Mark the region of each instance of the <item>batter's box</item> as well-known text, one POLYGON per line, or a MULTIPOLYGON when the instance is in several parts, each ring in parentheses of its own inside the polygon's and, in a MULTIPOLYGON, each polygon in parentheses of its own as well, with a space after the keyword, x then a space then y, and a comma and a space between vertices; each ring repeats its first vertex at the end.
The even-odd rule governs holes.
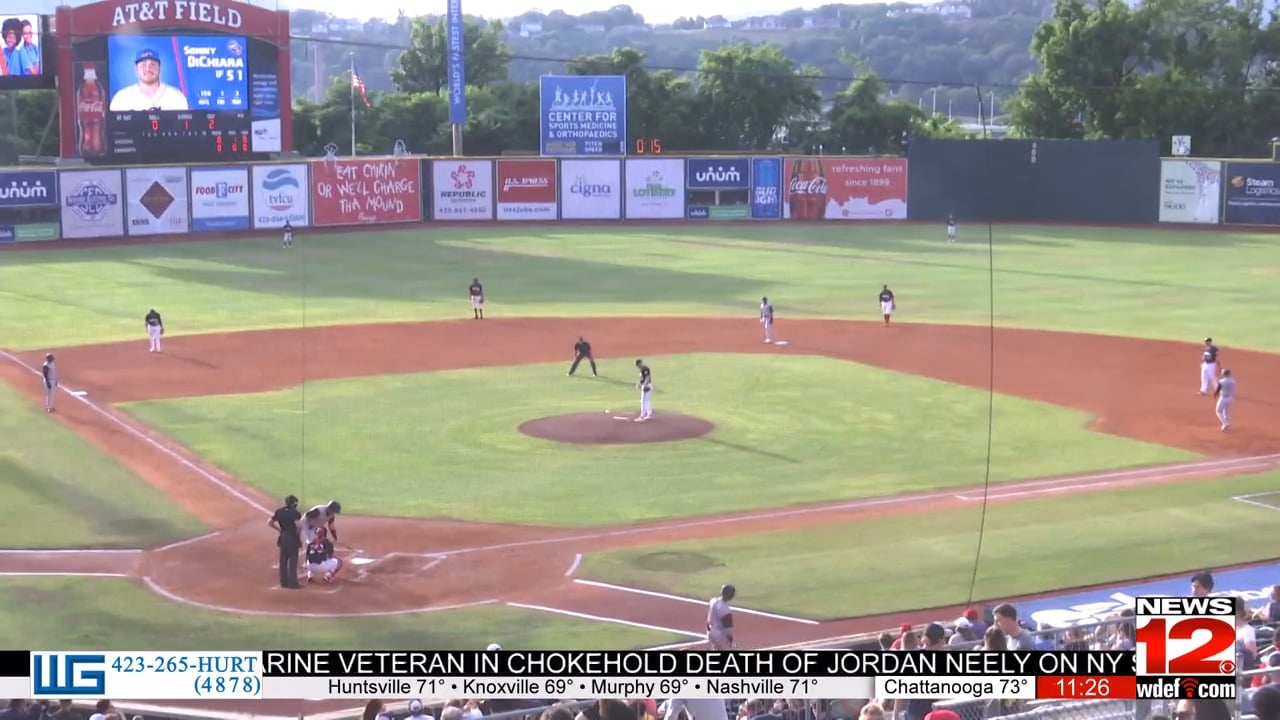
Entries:
POLYGON ((1280 490, 1234 496, 1231 499, 1259 508, 1274 511, 1280 511, 1280 490))
POLYGON ((414 576, 419 575, 433 568, 446 558, 442 555, 393 552, 379 558, 374 559, 360 568, 359 576, 414 576))

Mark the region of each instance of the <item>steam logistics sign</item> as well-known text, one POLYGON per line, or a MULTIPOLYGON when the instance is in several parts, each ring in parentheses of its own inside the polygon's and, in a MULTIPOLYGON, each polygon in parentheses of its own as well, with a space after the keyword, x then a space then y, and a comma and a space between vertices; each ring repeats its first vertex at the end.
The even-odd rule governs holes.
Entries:
POLYGON ((0 209, 5 210, 0 216, 0 242, 52 240, 59 238, 58 215, 58 177, 56 171, 17 171, 13 172, 0 172, 0 209))
POLYGON ((505 221, 555 220, 557 216, 557 177, 555 160, 504 160, 497 160, 497 220, 505 221))
POLYGON ((494 211, 493 194, 493 160, 467 160, 434 161, 432 170, 433 180, 434 218, 441 221, 492 220, 494 211))
POLYGON ((193 168, 191 172, 191 197, 192 229, 196 231, 223 230, 247 230, 250 226, 250 206, 247 167, 227 167, 223 168, 193 168))
POLYGON ((907 215, 907 160, 898 158, 860 158, 795 157, 786 159, 784 217, 799 220, 905 219, 907 215))
POLYGON ((542 156, 622 156, 626 154, 626 76, 575 76, 540 76, 540 146, 542 156))
POLYGON ((683 161, 679 159, 628 159, 625 163, 626 193, 625 212, 626 218, 645 219, 679 219, 684 217, 684 205, 685 195, 683 183, 684 175, 683 161))
POLYGON ((309 192, 305 189, 307 185, 307 166, 303 164, 285 165, 252 165, 253 203, 253 226, 258 229, 283 227, 286 222, 295 227, 303 227, 309 224, 310 216, 309 192))
POLYGON ((1223 222, 1230 224, 1280 225, 1280 163, 1260 162, 1256 163, 1240 162, 1227 162, 1225 172, 1225 215, 1223 222))
POLYGON ((313 224, 318 226, 359 224, 420 222, 422 217, 419 163, 416 159, 384 158, 380 159, 348 159, 313 162, 311 169, 313 184, 312 210, 313 224))

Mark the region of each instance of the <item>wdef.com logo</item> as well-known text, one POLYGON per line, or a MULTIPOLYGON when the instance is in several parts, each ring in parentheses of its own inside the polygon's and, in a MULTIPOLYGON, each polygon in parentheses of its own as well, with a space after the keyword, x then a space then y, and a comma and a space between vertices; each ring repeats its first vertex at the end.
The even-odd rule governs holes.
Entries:
POLYGON ((105 654, 76 654, 32 653, 33 697, 105 696, 105 654))

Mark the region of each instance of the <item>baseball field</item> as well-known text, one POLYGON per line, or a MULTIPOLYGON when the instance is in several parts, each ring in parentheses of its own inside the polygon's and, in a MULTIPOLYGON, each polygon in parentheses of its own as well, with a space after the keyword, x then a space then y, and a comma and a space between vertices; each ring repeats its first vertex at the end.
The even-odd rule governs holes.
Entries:
POLYGON ((890 627, 917 611, 1275 557, 1262 532, 1280 505, 1280 252, 1271 233, 1011 226, 968 228, 950 245, 939 226, 837 224, 736 226, 442 227, 300 234, 294 249, 280 249, 278 237, 0 251, 0 424, 6 439, 0 454, 0 587, 12 626, 0 647, 127 649, 305 647, 472 648, 496 641, 509 648, 697 646, 709 597, 726 581, 738 586, 739 640, 747 647, 773 646, 890 627), (336 584, 279 591, 269 513, 291 492, 306 506, 338 498, 343 573, 336 584), (1212 398, 1198 396, 1200 346, 1211 335, 1239 382, 1231 432, 1220 432, 1212 398), (653 368, 655 418, 638 424, 635 359, 653 368), (44 413, 39 365, 55 353, 62 388, 55 413, 44 413), (600 370, 565 376, 579 335, 591 341, 600 370), (153 307, 165 318, 164 352, 149 354, 142 316, 153 307), (756 309, 763 295, 776 307, 775 343, 764 343, 756 309), (486 319, 474 321, 465 292, 473 276, 485 284, 486 319), (885 283, 898 295, 893 324, 883 327, 876 297, 885 283))

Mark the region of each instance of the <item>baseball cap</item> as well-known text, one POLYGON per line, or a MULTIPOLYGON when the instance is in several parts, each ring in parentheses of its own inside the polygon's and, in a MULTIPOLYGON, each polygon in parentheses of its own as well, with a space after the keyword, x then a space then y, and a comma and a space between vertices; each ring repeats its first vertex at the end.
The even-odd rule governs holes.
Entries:
POLYGON ((415 715, 421 713, 423 709, 423 704, 421 700, 414 699, 409 702, 408 706, 408 710, 410 713, 415 715))
POLYGON ((972 622, 966 617, 960 617, 954 622, 954 626, 958 629, 963 628, 972 628, 972 622))
POLYGON ((977 608, 973 607, 970 607, 965 610, 964 617, 968 619, 972 622, 976 622, 980 619, 980 614, 977 608))
POLYGON ((486 651, 499 651, 503 648, 497 643, 492 643, 487 646, 486 651))
POLYGON ((908 623, 902 623, 899 628, 900 633, 905 633, 911 631, 913 628, 912 624, 908 623))
POLYGON ((925 715, 925 720, 962 720, 958 713, 949 709, 937 709, 931 711, 925 715))
POLYGON ((145 60, 152 60, 158 63, 160 62, 160 56, 156 51, 149 49, 144 49, 138 52, 135 58, 135 64, 139 63, 145 60))

